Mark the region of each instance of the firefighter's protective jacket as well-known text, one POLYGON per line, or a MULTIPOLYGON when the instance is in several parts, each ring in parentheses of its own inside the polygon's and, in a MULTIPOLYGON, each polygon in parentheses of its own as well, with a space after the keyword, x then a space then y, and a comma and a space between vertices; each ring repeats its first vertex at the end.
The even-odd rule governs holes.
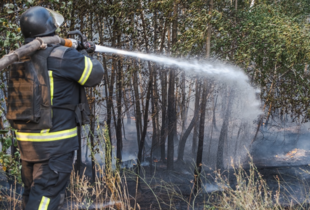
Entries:
MULTIPOLYGON (((62 107, 65 105, 78 105, 79 103, 80 86, 92 87, 100 83, 102 79, 104 71, 101 63, 97 60, 85 56, 74 49, 61 46, 54 48, 47 59, 47 64, 50 86, 51 107, 62 107)), ((78 139, 76 117, 76 113, 70 109, 62 108, 52 108, 52 126, 50 129, 36 130, 20 130, 16 131, 16 137, 20 151, 21 159, 28 161, 41 161, 46 160, 53 156, 58 156, 78 149, 78 139)))

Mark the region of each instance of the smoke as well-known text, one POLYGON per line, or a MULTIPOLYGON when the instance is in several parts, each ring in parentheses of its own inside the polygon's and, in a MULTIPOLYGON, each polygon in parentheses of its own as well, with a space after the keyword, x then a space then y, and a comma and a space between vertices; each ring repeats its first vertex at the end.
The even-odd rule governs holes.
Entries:
POLYGON ((214 192, 224 191, 225 189, 229 188, 229 187, 221 183, 206 183, 205 185, 204 183, 204 188, 205 192, 209 193, 214 192))
POLYGON ((274 117, 269 120, 268 124, 262 125, 259 131, 258 136, 251 148, 251 154, 255 163, 259 166, 286 166, 303 165, 307 165, 309 162, 310 149, 309 134, 310 123, 303 123, 293 122, 289 117, 286 119, 281 119, 274 117), (296 155, 298 158, 288 155, 293 151, 303 151, 306 153, 305 156, 298 157, 298 154, 296 155))
MULTIPOLYGON (((260 108, 260 101, 257 96, 260 92, 259 88, 256 88, 251 85, 248 77, 243 70, 236 66, 217 61, 217 62, 180 59, 172 58, 161 55, 145 54, 137 52, 132 52, 100 46, 96 46, 96 52, 113 53, 117 54, 155 62, 161 64, 165 67, 173 67, 179 70, 184 71, 186 76, 190 77, 194 75, 199 75, 199 77, 207 79, 218 99, 216 110, 217 125, 220 130, 225 114, 225 107, 230 106, 230 118, 229 133, 226 145, 225 161, 229 163, 231 158, 241 157, 245 157, 247 153, 243 146, 248 147, 254 135, 255 127, 254 122, 262 112, 260 108), (232 94, 231 104, 227 104, 229 94, 232 94)), ((212 117, 212 113, 209 112, 206 126, 205 139, 206 145, 204 150, 209 150, 210 155, 206 151, 204 156, 208 155, 209 162, 214 162, 218 145, 219 129, 215 133, 211 125, 212 117)), ((137 131, 134 125, 124 125, 126 132, 126 139, 135 139, 130 141, 134 147, 123 147, 123 161, 130 160, 127 156, 136 156, 136 135, 131 134, 137 131), (134 138, 129 137, 134 135, 134 138)), ((193 101, 191 101, 187 119, 187 123, 192 119, 194 107, 193 101)), ((213 105, 212 103, 208 103, 207 110, 211 110, 213 105)), ((178 134, 182 133, 179 129, 183 126, 178 125, 178 134)), ((177 154, 177 150, 178 142, 175 142, 176 147, 175 154, 177 154)), ((127 140, 124 140, 125 144, 128 145, 127 140)), ((192 146, 187 145, 187 150, 192 146)), ((187 143, 189 144, 192 142, 188 140, 187 143)), ((185 157, 191 158, 188 154, 185 157)), ((146 139, 146 142, 151 140, 146 139)), ((191 152, 187 151, 187 154, 191 152)))

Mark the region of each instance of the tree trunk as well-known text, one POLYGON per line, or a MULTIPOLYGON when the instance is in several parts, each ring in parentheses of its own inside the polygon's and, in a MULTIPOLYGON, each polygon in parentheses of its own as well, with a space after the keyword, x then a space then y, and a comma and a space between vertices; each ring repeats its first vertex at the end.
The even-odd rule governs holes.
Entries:
MULTIPOLYGON (((153 132, 152 137, 151 156, 151 166, 152 164, 153 155, 155 154, 156 158, 160 153, 159 148, 160 144, 159 139, 159 131, 158 112, 158 103, 157 84, 157 68, 156 64, 154 64, 153 69, 153 75, 152 96, 152 116, 153 132)), ((153 39, 154 47, 154 51, 156 54, 157 50, 157 31, 156 31, 158 27, 157 22, 157 4, 156 4, 157 0, 154 0, 155 5, 154 12, 154 20, 153 18, 154 25, 154 41, 153 39)))
POLYGON ((165 161, 166 155, 165 148, 166 148, 165 146, 167 134, 167 121, 166 116, 167 110, 166 112, 167 100, 167 73, 166 71, 162 71, 161 75, 162 75, 161 83, 162 87, 162 119, 161 136, 161 160, 164 161, 165 161))
POLYGON ((116 131, 117 145, 117 168, 119 168, 120 163, 121 165, 122 157, 122 65, 120 59, 119 58, 118 62, 117 85, 118 94, 117 97, 117 121, 115 131, 116 131))
MULTIPOLYGON (((135 67, 135 70, 133 74, 133 82, 135 97, 135 118, 137 134, 137 142, 139 146, 141 138, 140 135, 142 132, 140 128, 142 127, 141 122, 141 115, 140 104, 140 100, 138 84, 137 70, 135 67)), ((135 62, 134 60, 133 62, 135 62)))
MULTIPOLYGON (((161 148, 161 161, 165 161, 166 155, 166 148, 165 143, 166 145, 167 129, 167 118, 166 120, 167 111, 167 71, 163 69, 162 68, 161 74, 161 78, 162 96, 162 117, 161 138, 160 142, 161 148)), ((165 22, 164 30, 162 34, 162 40, 160 48, 160 53, 162 53, 164 45, 165 36, 167 29, 168 23, 168 17, 165 22)), ((170 42, 170 33, 169 33, 167 37, 167 41, 169 45, 170 42)), ((168 46, 168 51, 169 53, 170 49, 168 46)), ((167 30, 170 32, 170 28, 167 30)))
POLYGON ((204 79, 202 97, 202 99, 200 111, 199 133, 198 146, 196 162, 196 168, 194 174, 195 174, 195 178, 194 182, 195 186, 196 193, 201 186, 201 181, 200 176, 202 168, 202 164, 203 146, 204 137, 205 117, 207 100, 207 91, 208 93, 207 86, 207 81, 208 80, 204 79))
POLYGON ((91 99, 90 107, 91 107, 90 127, 90 133, 89 131, 90 139, 90 143, 91 147, 90 149, 91 153, 91 157, 92 173, 91 182, 94 183, 95 181, 96 172, 95 167, 95 156, 94 158, 95 152, 94 136, 95 126, 95 103, 93 95, 93 88, 90 88, 90 93, 89 95, 91 99))
MULTIPOLYGON (((176 119, 175 100, 175 69, 171 69, 169 75, 169 80, 168 101, 168 132, 169 132, 168 137, 168 141, 167 162, 167 168, 168 170, 172 170, 174 166, 174 139, 176 123, 176 119)), ((174 15, 172 25, 172 46, 177 43, 177 29, 178 9, 178 2, 175 0, 174 3, 174 15)))
POLYGON ((144 147, 144 144, 147 131, 148 117, 149 101, 150 101, 151 93, 152 79, 152 77, 151 76, 149 82, 148 86, 146 102, 144 116, 144 125, 142 134, 141 139, 139 146, 138 157, 138 163, 137 172, 138 176, 140 172, 140 168, 142 159, 142 151, 144 147))
MULTIPOLYGON (((198 126, 197 124, 198 118, 196 118, 196 122, 194 126, 193 136, 192 149, 192 155, 195 155, 197 151, 197 142, 198 130, 198 126)), ((196 92, 195 99, 195 112, 199 109, 200 93, 200 91, 201 87, 200 82, 198 78, 198 75, 196 79, 195 92, 196 92)))
MULTIPOLYGON (((122 76, 122 83, 123 99, 126 110, 127 124, 131 124, 131 120, 130 109, 131 106, 129 106, 130 103, 128 102, 127 95, 128 94, 129 96, 129 100, 130 98, 130 91, 128 91, 128 93, 127 93, 126 89, 124 80, 124 76, 122 76)), ((127 68, 127 72, 129 72, 130 65, 128 65, 127 68)), ((124 138, 126 138, 125 136, 125 132, 124 134, 124 138)), ((123 125, 124 127, 124 122, 123 125)))
POLYGON ((212 123, 213 127, 217 132, 218 130, 216 123, 216 115, 215 117, 216 111, 215 113, 216 109, 216 108, 218 96, 217 94, 214 101, 213 112, 212 123))
POLYGON ((159 154, 158 129, 158 109, 157 90, 157 77, 156 70, 154 70, 154 76, 152 88, 152 125, 153 129, 152 140, 151 153, 152 153, 151 157, 154 153, 157 156, 159 154))
POLYGON ((182 139, 183 134, 185 131, 186 122, 187 118, 186 109, 186 92, 185 88, 186 90, 185 83, 186 83, 185 78, 185 72, 182 72, 181 77, 181 82, 180 87, 181 85, 181 91, 182 95, 181 96, 182 100, 181 105, 181 113, 182 125, 180 139, 182 139))
POLYGON ((216 166, 217 170, 223 170, 224 168, 224 162, 223 158, 224 150, 224 145, 227 140, 228 131, 229 121, 232 103, 232 92, 231 90, 228 96, 228 100, 226 106, 226 112, 224 118, 223 124, 221 129, 220 134, 218 146, 217 157, 216 162, 216 166))
POLYGON ((195 125, 196 124, 199 112, 199 107, 195 112, 190 124, 182 136, 182 137, 179 144, 178 151, 178 157, 177 161, 181 163, 185 162, 184 161, 183 159, 184 157, 184 152, 187 139, 192 130, 195 125))
MULTIPOLYGON (((206 110, 207 98, 207 94, 208 90, 207 89, 207 81, 208 80, 204 79, 203 89, 201 107, 201 113, 199 127, 199 139, 198 146, 196 163, 195 178, 194 182, 195 186, 195 192, 197 192, 199 188, 200 190, 201 185, 201 181, 200 176, 202 168, 202 164, 203 146, 204 136, 205 118, 206 110)), ((211 37, 211 24, 209 23, 208 25, 206 41, 206 59, 210 59, 211 45, 211 41, 210 43, 211 37)), ((213 0, 210 0, 209 11, 209 15, 212 15, 213 5, 213 0)))
POLYGON ((167 169, 169 170, 173 169, 174 155, 174 136, 175 116, 175 104, 174 91, 174 87, 175 83, 174 82, 175 74, 175 70, 171 69, 169 73, 169 81, 168 100, 168 127, 167 125, 168 131, 168 135, 167 162, 167 169))

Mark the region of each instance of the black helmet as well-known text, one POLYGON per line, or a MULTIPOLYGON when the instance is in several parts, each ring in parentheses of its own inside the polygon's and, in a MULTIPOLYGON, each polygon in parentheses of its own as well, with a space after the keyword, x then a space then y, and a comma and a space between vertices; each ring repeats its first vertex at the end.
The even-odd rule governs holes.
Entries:
POLYGON ((55 22, 55 21, 52 15, 48 10, 44 8, 39 6, 36 6, 29 9, 23 13, 20 20, 20 24, 22 33, 25 38, 31 38, 40 37, 48 35, 53 34, 57 28, 55 22))

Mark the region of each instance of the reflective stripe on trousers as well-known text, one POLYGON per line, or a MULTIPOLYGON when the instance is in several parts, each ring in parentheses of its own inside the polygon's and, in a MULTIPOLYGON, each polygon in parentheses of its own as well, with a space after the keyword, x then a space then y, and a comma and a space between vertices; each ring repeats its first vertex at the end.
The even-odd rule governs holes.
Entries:
POLYGON ((40 203, 39 208, 38 210, 47 210, 48 208, 48 206, 50 202, 50 198, 48 198, 44 196, 43 195, 40 203))
POLYGON ((20 132, 16 131, 16 139, 20 141, 28 141, 37 142, 54 141, 61 140, 74 137, 77 136, 77 127, 74 128, 60 131, 45 133, 28 133, 20 132))

